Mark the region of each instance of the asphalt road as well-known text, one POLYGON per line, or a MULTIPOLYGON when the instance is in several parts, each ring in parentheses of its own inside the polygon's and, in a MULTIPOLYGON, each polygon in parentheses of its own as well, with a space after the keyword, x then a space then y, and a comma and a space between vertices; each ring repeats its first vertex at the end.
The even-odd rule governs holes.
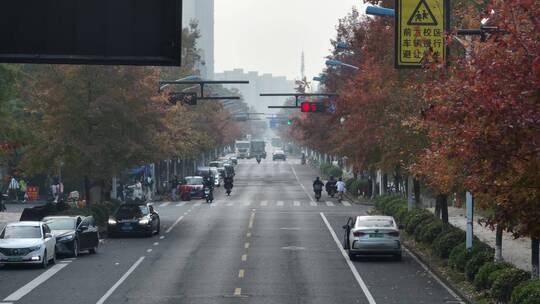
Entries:
POLYGON ((455 297, 406 252, 400 263, 388 258, 366 258, 351 262, 342 252, 340 243, 343 237, 342 227, 348 217, 367 213, 368 207, 347 202, 340 203, 323 195, 322 202, 312 202, 311 184, 316 172, 294 159, 286 162, 265 160, 259 165, 253 160, 244 160, 238 165, 234 188, 231 197, 223 196, 223 189, 218 189, 213 205, 201 201, 156 203, 162 222, 162 235, 146 238, 105 239, 96 255, 84 254, 75 259, 62 259, 45 271, 28 267, 0 267, 0 303, 193 303, 325 303, 459 303, 455 297))

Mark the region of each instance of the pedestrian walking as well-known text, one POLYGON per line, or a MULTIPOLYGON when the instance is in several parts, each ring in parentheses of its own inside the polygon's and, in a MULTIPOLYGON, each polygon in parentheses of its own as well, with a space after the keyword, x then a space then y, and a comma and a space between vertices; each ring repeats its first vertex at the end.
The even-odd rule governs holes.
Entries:
POLYGON ((177 175, 175 175, 171 181, 171 195, 172 201, 176 201, 177 200, 177 196, 178 190, 179 180, 177 175))
POLYGON ((19 200, 23 202, 23 203, 27 201, 27 183, 24 178, 21 178, 19 181, 19 190, 18 192, 19 196, 19 200))
POLYGON ((153 179, 149 174, 144 180, 145 192, 145 196, 147 200, 151 200, 152 198, 153 180, 153 179))
POLYGON ((13 201, 17 201, 17 196, 19 189, 19 183, 15 177, 13 175, 8 186, 8 200, 13 201))
POLYGON ((134 184, 129 186, 128 187, 128 188, 133 189, 133 199, 142 201, 143 199, 143 188, 142 184, 140 180, 136 180, 134 184))

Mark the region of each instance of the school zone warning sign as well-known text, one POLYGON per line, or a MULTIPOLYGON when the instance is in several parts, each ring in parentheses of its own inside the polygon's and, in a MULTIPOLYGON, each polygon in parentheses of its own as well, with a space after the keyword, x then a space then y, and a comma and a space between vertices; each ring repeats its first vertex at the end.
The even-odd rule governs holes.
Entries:
POLYGON ((448 27, 449 21, 449 2, 445 0, 396 0, 396 52, 395 64, 397 68, 418 68, 427 63, 446 63, 447 55, 447 48, 445 44, 445 33, 448 27))

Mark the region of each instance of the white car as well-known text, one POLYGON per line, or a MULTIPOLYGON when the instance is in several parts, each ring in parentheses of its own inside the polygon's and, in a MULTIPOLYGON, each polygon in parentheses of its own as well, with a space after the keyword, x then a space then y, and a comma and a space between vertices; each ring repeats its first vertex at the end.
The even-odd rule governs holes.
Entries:
POLYGON ((24 221, 20 222, 7 224, 0 234, 0 264, 36 264, 44 268, 48 267, 49 262, 56 263, 56 251, 55 253, 56 240, 46 223, 34 221, 24 221))
POLYGON ((357 216, 348 220, 347 224, 343 226, 345 232, 344 249, 348 251, 349 256, 351 260, 355 259, 357 255, 391 255, 397 260, 401 260, 402 252, 399 229, 400 228, 396 223, 393 217, 389 216, 357 216))

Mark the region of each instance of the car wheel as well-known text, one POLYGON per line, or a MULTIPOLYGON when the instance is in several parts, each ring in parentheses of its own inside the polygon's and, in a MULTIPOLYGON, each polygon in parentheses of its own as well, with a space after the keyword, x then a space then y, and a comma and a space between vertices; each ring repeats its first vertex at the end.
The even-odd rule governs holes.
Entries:
POLYGON ((48 261, 47 252, 45 249, 44 254, 42 259, 42 263, 40 264, 40 268, 45 269, 46 269, 48 265, 48 261))
POLYGON ((356 256, 355 254, 350 252, 351 251, 348 251, 348 255, 350 260, 352 261, 356 260, 356 256))
POLYGON ((53 254, 51 261, 50 259, 51 264, 56 264, 57 257, 56 256, 56 250, 53 254))
POLYGON ((79 253, 79 247, 78 240, 76 239, 74 239, 72 247, 73 248, 72 251, 71 256, 74 257, 78 257, 79 253))
POLYGON ((89 248, 89 253, 92 254, 96 254, 98 251, 98 245, 96 245, 96 246, 90 249, 89 248))

